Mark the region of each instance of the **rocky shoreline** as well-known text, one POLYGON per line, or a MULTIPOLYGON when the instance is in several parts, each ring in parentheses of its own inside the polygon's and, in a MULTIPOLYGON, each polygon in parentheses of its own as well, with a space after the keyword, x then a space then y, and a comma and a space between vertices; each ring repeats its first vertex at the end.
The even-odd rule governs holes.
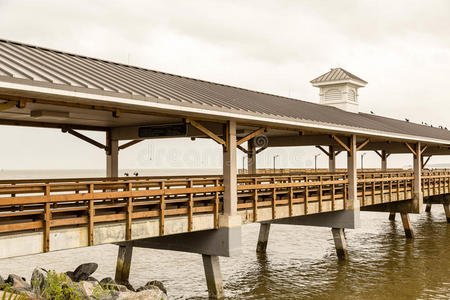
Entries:
POLYGON ((86 299, 107 300, 118 300, 133 299, 164 300, 168 299, 166 290, 163 284, 156 280, 147 282, 145 285, 136 289, 128 282, 115 282, 113 278, 108 277, 98 280, 92 276, 99 266, 95 263, 87 263, 79 265, 74 271, 68 271, 64 273, 58 273, 38 267, 34 269, 29 282, 23 277, 10 273, 6 280, 0 276, 0 299, 9 299, 14 300, 31 299, 82 300, 86 299))

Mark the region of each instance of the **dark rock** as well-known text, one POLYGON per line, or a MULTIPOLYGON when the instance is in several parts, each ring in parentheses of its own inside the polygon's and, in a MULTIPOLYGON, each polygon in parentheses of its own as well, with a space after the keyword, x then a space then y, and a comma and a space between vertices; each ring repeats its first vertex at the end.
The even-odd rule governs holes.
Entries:
POLYGON ((146 290, 155 287, 159 288, 164 294, 167 294, 167 291, 162 282, 155 280, 145 283, 147 284, 141 288, 143 289, 141 290, 146 290))
POLYGON ((39 294, 40 292, 44 290, 45 284, 46 279, 48 275, 48 272, 44 269, 38 267, 34 269, 31 278, 31 285, 34 291, 39 294))
POLYGON ((117 284, 115 280, 110 277, 105 277, 107 278, 103 278, 100 282, 101 285, 104 286, 108 284, 117 284))
POLYGON ((25 288, 23 289, 31 290, 31 285, 27 283, 25 278, 14 274, 10 274, 5 282, 8 283, 14 288, 25 288))
POLYGON ((0 276, 0 289, 2 289, 4 287, 5 283, 5 281, 1 275, 0 276))
POLYGON ((89 276, 86 281, 91 281, 99 283, 97 282, 99 282, 96 278, 89 276))
POLYGON ((97 269, 98 268, 98 264, 94 263, 84 263, 86 264, 79 265, 75 270, 73 273, 74 279, 70 278, 74 281, 78 282, 80 281, 84 281, 88 279, 90 275, 94 273, 97 269))
POLYGON ((65 273, 72 281, 76 281, 75 280, 74 272, 70 271, 65 272, 65 273))

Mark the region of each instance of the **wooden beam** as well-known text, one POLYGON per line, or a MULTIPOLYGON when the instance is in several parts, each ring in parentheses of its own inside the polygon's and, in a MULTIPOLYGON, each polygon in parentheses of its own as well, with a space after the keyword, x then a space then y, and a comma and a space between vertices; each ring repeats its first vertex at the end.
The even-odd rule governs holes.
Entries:
POLYGON ((382 154, 381 153, 380 154, 378 150, 374 150, 375 153, 381 158, 382 158, 382 154))
POLYGON ((330 136, 343 147, 346 151, 351 152, 352 152, 351 150, 341 139, 334 135, 330 136))
POLYGON ((254 153, 258 154, 268 148, 269 147, 266 146, 262 147, 255 151, 257 152, 254 153))
POLYGON ((218 143, 222 145, 227 146, 227 145, 226 141, 221 138, 208 129, 206 128, 202 125, 193 120, 187 119, 186 118, 186 123, 191 125, 208 136, 214 140, 218 143))
POLYGON ((247 154, 248 154, 248 151, 246 149, 239 145, 237 145, 237 148, 243 152, 247 154))
POLYGON ((134 140, 132 141, 131 141, 119 146, 118 149, 121 150, 125 149, 138 143, 144 140, 134 140))
POLYGON ((363 149, 370 141, 369 139, 366 139, 363 143, 358 146, 357 145, 356 151, 359 151, 363 149))
POLYGON ((330 157, 330 153, 324 149, 324 148, 320 146, 316 146, 316 148, 317 148, 327 155, 329 157, 330 157))
POLYGON ((244 137, 238 141, 237 140, 237 144, 238 146, 242 144, 259 135, 267 130, 266 128, 261 128, 257 130, 256 130, 244 137))
POLYGON ((424 161, 422 165, 422 169, 425 168, 425 167, 431 158, 433 156, 429 155, 431 156, 427 156, 429 157, 425 160, 427 161, 424 161))
POLYGON ((69 127, 73 129, 79 130, 96 131, 108 131, 107 127, 92 126, 84 125, 69 124, 53 123, 42 122, 28 121, 10 120, 4 119, 0 119, 0 125, 17 126, 31 127, 46 128, 62 129, 63 128, 69 127))
POLYGON ((78 132, 71 129, 62 129, 62 132, 66 132, 78 138, 95 146, 101 149, 105 149, 105 151, 107 147, 104 145, 82 134, 78 132))
POLYGON ((417 156, 417 154, 415 150, 409 145, 410 144, 406 142, 404 143, 410 151, 412 153, 416 156, 417 156))
POLYGON ((424 152, 428 147, 428 145, 425 145, 422 149, 420 154, 422 155, 424 152))

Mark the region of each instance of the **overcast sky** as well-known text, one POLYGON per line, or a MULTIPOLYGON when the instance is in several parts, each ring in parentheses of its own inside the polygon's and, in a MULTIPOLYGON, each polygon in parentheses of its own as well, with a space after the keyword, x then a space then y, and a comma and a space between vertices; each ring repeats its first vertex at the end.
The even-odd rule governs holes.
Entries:
MULTIPOLYGON (((211 1, 36 1, 0 0, 0 38, 23 42, 173 73, 296 98, 318 103, 318 90, 308 82, 333 67, 342 67, 370 83, 360 91, 360 111, 367 112, 371 110, 377 114, 450 127, 449 115, 450 109, 450 1, 398 1, 211 1)), ((53 130, 1 127, 0 132, 2 139, 0 169, 49 168, 104 168, 104 154, 100 151, 53 130)), ((143 162, 143 157, 175 148, 175 141, 160 143, 143 143, 121 155, 121 168, 171 167, 169 160, 155 166, 155 160, 143 162)), ((192 157, 193 162, 182 167, 220 167, 215 158, 204 160, 200 152, 210 153, 221 150, 211 142, 197 142, 186 145, 177 157, 192 157)), ((286 159, 279 163, 283 166, 311 166, 311 151, 278 149, 266 152, 264 160, 270 167, 271 155, 280 152, 285 156, 296 156, 296 163, 286 159)), ((399 166, 409 163, 409 159, 400 156, 392 161, 399 166)), ((379 165, 377 158, 373 153, 367 155, 368 164, 379 165)), ((448 158, 432 158, 436 162, 448 162, 448 158)), ((326 161, 323 156, 319 162, 325 167, 326 161)), ((91 135, 101 140, 101 135, 91 135)))

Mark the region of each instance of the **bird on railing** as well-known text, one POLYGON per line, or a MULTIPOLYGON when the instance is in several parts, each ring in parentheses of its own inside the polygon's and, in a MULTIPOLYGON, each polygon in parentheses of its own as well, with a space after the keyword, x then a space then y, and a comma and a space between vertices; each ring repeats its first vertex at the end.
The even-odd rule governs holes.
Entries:
POLYGON ((139 176, 139 173, 138 172, 134 172, 133 175, 135 176, 139 176))
POLYGON ((129 176, 129 173, 126 172, 125 174, 124 172, 124 176, 129 176))

